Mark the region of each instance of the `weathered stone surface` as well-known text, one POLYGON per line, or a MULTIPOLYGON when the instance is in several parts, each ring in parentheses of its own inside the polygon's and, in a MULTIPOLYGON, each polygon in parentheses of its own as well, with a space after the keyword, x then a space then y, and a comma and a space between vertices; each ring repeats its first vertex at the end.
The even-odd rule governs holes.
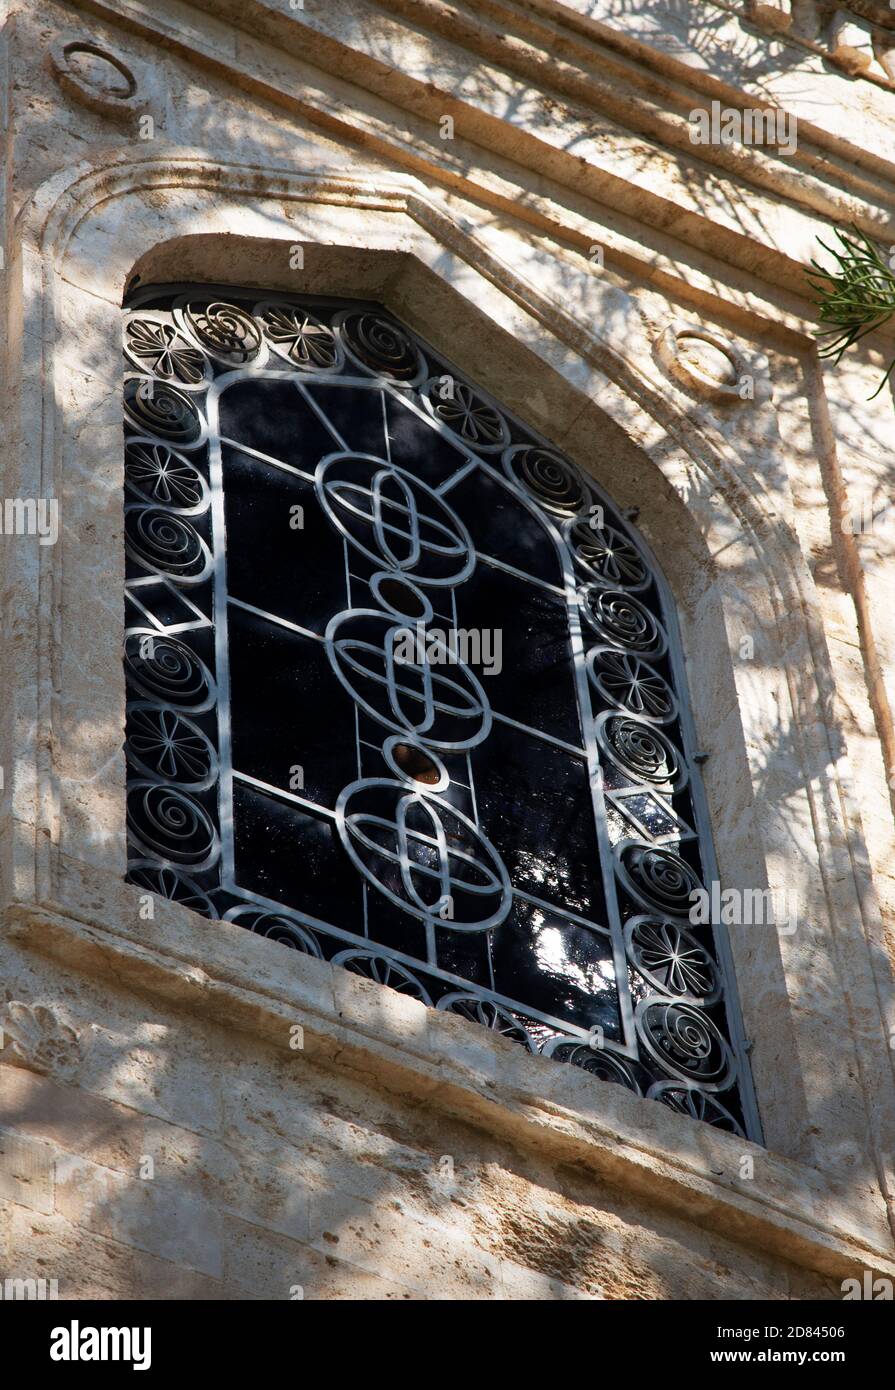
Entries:
POLYGON ((56 496, 62 536, 53 548, 2 537, 3 648, 0 973, 0 1275, 58 1279, 61 1297, 281 1299, 836 1299, 851 1274, 893 1270, 895 831, 895 614, 891 600, 895 415, 886 393, 867 401, 893 352, 889 335, 854 349, 836 371, 820 368, 804 268, 837 222, 883 236, 895 201, 895 81, 852 15, 821 29, 809 5, 603 1, 389 0, 290 8, 272 0, 10 1, 0 54, 9 86, 10 135, 3 195, 14 236, 3 252, 5 497, 56 496), (798 891, 797 930, 731 929, 731 944, 768 1150, 747 1144, 342 971, 163 901, 149 921, 124 877, 120 332, 121 298, 137 274, 145 285, 190 279, 380 299, 595 476, 622 506, 634 506, 678 602, 704 779, 725 884, 798 891), (736 108, 776 106, 800 121, 794 150, 692 142, 690 116, 723 94, 736 108), (59 43, 73 33, 121 59, 136 85, 124 111, 81 70, 66 81, 59 43), (755 394, 731 394, 746 374, 755 394))

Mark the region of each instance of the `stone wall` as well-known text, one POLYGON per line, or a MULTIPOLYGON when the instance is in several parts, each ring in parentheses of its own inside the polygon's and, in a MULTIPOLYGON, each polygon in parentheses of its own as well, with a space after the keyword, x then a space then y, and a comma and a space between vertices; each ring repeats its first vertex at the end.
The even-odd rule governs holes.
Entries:
POLYGON ((0 935, 0 1274, 58 1279, 60 1297, 836 1298, 843 1279, 867 1269, 893 1275, 893 832, 895 615, 889 594, 895 524, 850 530, 842 515, 882 513, 892 493, 892 390, 867 402, 894 347, 884 333, 833 371, 818 362, 802 269, 833 224, 853 222, 885 242, 892 214, 895 99, 884 64, 835 59, 837 30, 768 21, 770 6, 529 0, 354 0, 46 3, 3 5, 2 66, 9 131, 4 182, 4 497, 58 497, 60 543, 3 536, 2 874, 5 904, 0 935), (794 936, 731 929, 732 949, 768 1149, 745 1143, 333 967, 163 902, 148 922, 124 876, 120 331, 122 297, 138 275, 143 285, 188 278, 378 298, 596 476, 621 506, 633 505, 678 601, 722 878, 729 886, 797 887, 805 913, 794 936), (800 121, 796 151, 692 144, 688 114, 715 101, 736 108, 779 104, 800 121))

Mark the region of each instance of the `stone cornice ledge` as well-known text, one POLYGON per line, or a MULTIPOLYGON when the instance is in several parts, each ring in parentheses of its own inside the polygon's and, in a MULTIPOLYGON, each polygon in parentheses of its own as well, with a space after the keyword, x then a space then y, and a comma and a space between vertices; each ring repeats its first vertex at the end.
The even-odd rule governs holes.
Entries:
POLYGON ((116 986, 253 1037, 301 1063, 306 1059, 347 1072, 366 1084, 430 1105, 487 1131, 528 1154, 584 1169, 624 1191, 671 1210, 680 1218, 835 1280, 853 1277, 865 1269, 895 1276, 891 1239, 881 1204, 848 1199, 821 1174, 598 1080, 583 1071, 530 1056, 515 1044, 456 1016, 439 1013, 382 986, 310 957, 283 953, 281 948, 228 923, 210 924, 178 908, 185 931, 141 921, 141 939, 75 919, 58 906, 15 903, 5 908, 1 927, 7 940, 80 973, 113 980, 116 986), (754 1178, 738 1176, 744 1152, 754 1158, 754 1178), (302 1051, 289 1046, 296 1023, 304 1030, 302 1051), (201 951, 205 967, 193 964, 201 951))
MULTIPOLYGON (((549 182, 552 191, 633 217, 692 246, 702 247, 710 224, 713 254, 734 267, 788 290, 799 280, 802 260, 769 238, 745 233, 737 222, 707 215, 699 200, 684 196, 680 184, 667 194, 656 191, 650 178, 616 172, 605 160, 588 160, 543 138, 543 133, 495 114, 484 101, 462 98, 443 74, 419 81, 361 42, 365 30, 358 20, 350 43, 329 32, 333 9, 291 11, 277 0, 190 0, 167 11, 142 0, 70 0, 75 7, 157 43, 349 140, 434 181, 458 187, 458 173, 445 158, 436 126, 446 112, 455 118, 457 139, 549 182), (429 124, 431 141, 413 141, 362 111, 346 108, 328 89, 327 76, 363 88, 384 106, 429 124), (216 26, 232 25, 236 48, 233 55, 203 31, 203 16, 216 26), (287 77, 281 71, 284 62, 302 66, 287 77)), ((812 242, 816 219, 858 224, 868 235, 878 236, 891 224, 895 184, 892 163, 833 137, 807 121, 800 121, 795 166, 757 147, 700 146, 696 157, 686 116, 699 92, 727 92, 735 105, 746 96, 677 61, 673 69, 646 45, 626 46, 621 71, 609 73, 612 46, 618 46, 619 31, 598 25, 605 47, 575 74, 551 55, 492 27, 463 23, 446 0, 371 0, 386 18, 404 23, 410 10, 425 12, 425 30, 442 44, 463 48, 475 63, 497 63, 512 82, 554 88, 564 73, 585 110, 592 110, 666 148, 670 157, 752 186, 768 199, 785 199, 802 221, 801 234, 812 242), (634 86, 655 87, 662 87, 658 98, 639 95, 634 86)), ((490 198, 488 189, 463 176, 459 183, 476 197, 490 198)), ((522 217, 527 199, 520 199, 515 212, 522 217)))

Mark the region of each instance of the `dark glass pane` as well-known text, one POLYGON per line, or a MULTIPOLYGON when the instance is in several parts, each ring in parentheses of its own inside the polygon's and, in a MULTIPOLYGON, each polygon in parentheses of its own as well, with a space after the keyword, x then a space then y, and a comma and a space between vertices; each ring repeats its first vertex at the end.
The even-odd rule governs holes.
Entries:
POLYGON ((516 729, 496 723, 489 739, 472 753, 479 816, 483 829, 502 856, 514 887, 603 925, 606 921, 600 874, 600 862, 593 816, 586 814, 589 801, 588 773, 585 760, 516 729))
POLYGON ((357 776, 354 705, 334 677, 321 642, 295 633, 232 606, 229 615, 232 749, 234 769, 287 791, 291 786, 305 797, 333 809, 341 788, 357 776))
POLYGON ((322 634, 329 616, 340 607, 345 590, 343 548, 322 517, 313 487, 290 474, 225 446, 222 451, 227 537, 227 579, 229 596, 322 634))
POLYGON ((234 784, 233 805, 235 832, 236 878, 242 888, 308 915, 345 926, 348 931, 362 930, 362 898, 360 882, 351 872, 330 819, 315 816, 244 785, 234 784))
POLYGON ((620 1038, 617 992, 610 940, 548 909, 517 900, 510 918, 494 933, 493 951, 496 989, 509 998, 523 998, 537 1010, 588 1030, 601 1026, 609 1038, 620 1038))
MULTIPOLYGON (((582 741, 565 602, 481 561, 474 574, 457 594, 458 628, 499 635, 500 666, 492 659, 489 667, 481 660, 472 667, 482 678, 492 710, 580 748, 582 741)), ((481 648, 493 654, 494 642, 481 648)))
POLYGON ((446 496, 467 522, 478 552, 498 559, 550 584, 558 586, 562 585, 562 571, 555 543, 547 529, 549 522, 537 520, 525 502, 479 467, 452 488, 446 496))
POLYGON ((341 447, 292 381, 260 380, 254 378, 229 385, 219 398, 220 435, 313 475, 318 459, 341 447))

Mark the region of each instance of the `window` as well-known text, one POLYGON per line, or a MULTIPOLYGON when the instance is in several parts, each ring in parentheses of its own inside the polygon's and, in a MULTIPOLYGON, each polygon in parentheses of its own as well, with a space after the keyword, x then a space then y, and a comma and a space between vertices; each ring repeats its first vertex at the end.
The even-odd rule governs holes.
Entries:
POLYGON ((690 922, 691 894, 716 878, 673 613, 663 581, 639 536, 596 485, 378 305, 200 286, 141 289, 127 313, 125 348, 129 880, 147 890, 362 974, 725 1129, 759 1137, 723 934, 690 922))

